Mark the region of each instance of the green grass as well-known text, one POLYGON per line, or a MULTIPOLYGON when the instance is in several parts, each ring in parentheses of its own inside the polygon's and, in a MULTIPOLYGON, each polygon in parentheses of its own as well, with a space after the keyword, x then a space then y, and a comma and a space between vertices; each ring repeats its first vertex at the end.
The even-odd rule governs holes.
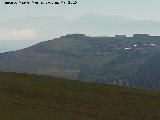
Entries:
POLYGON ((100 84, 86 83, 75 81, 64 80, 60 78, 55 78, 43 76, 23 74, 9 73, 0 73, 0 120, 160 120, 160 92, 156 91, 146 90, 141 90, 137 89, 129 88, 118 87, 100 84))

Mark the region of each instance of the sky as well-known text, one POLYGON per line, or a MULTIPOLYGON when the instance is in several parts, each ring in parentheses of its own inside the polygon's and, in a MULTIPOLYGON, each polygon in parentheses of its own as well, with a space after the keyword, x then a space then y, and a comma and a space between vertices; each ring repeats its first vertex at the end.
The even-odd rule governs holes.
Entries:
MULTIPOLYGON (((127 17, 140 20, 147 20, 145 19, 151 20, 155 20, 160 21, 160 9, 159 4, 160 6, 160 1, 158 0, 77 0, 79 4, 75 5, 37 5, 39 6, 31 5, 4 5, 4 1, 20 1, 18 0, 1 0, 0 5, 0 20, 3 21, 11 19, 21 18, 25 17, 36 16, 64 16, 71 19, 81 16, 85 14, 92 13, 107 15, 118 15, 127 17)), ((38 1, 57 1, 55 0, 35 0, 38 1)), ((23 1, 32 1, 30 0, 20 0, 23 1)))

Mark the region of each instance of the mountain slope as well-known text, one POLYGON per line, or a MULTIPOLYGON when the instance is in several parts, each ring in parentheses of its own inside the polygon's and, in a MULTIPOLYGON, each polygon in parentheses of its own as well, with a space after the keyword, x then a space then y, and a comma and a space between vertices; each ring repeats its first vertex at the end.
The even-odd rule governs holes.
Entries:
POLYGON ((11 73, 6 73, 0 72, 0 118, 4 120, 13 119, 19 119, 28 120, 35 119, 44 120, 48 119, 61 120, 107 120, 105 119, 114 120, 142 120, 155 120, 160 119, 160 104, 159 100, 160 96, 159 92, 153 91, 134 89, 129 88, 117 87, 105 85, 100 84, 86 83, 75 81, 66 80, 62 79, 42 76, 23 74, 11 73))
POLYGON ((107 82, 104 80, 108 79, 108 82, 112 84, 117 84, 123 86, 130 86, 142 88, 152 88, 159 89, 160 87, 160 74, 159 72, 160 70, 159 66, 160 64, 159 60, 160 62, 159 56, 160 58, 160 54, 156 54, 158 55, 144 56, 137 57, 135 58, 131 57, 131 56, 126 58, 126 56, 122 58, 119 58, 109 63, 102 68, 97 76, 101 76, 99 79, 100 81, 105 82, 107 82), (111 67, 113 68, 110 68, 111 67))
POLYGON ((23 49, 17 51, 0 54, 0 70, 8 72, 15 72, 30 73, 47 75, 67 78, 69 79, 96 82, 106 83, 127 86, 133 87, 146 88, 159 89, 160 74, 159 73, 160 70, 158 66, 160 66, 159 58, 160 54, 160 37, 156 36, 146 37, 129 37, 121 39, 113 37, 89 37, 82 34, 73 34, 64 36, 51 40, 42 42, 28 48, 23 49), (156 61, 151 64, 150 65, 151 61, 156 61))

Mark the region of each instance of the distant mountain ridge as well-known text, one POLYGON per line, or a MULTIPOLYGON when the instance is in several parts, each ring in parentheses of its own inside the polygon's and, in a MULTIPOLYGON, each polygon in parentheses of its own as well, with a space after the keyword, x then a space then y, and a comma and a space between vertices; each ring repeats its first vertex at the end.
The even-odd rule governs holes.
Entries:
POLYGON ((60 16, 47 16, 31 17, 15 19, 0 22, 0 52, 4 52, 11 51, 15 50, 17 46, 17 49, 27 47, 27 45, 22 42, 17 42, 17 45, 13 45, 13 47, 8 44, 6 47, 2 46, 4 40, 5 41, 17 41, 15 40, 25 41, 27 40, 29 45, 32 45, 36 42, 32 42, 36 40, 39 42, 46 40, 58 37, 62 35, 74 33, 84 33, 89 36, 112 36, 115 34, 126 34, 130 36, 134 33, 148 33, 152 35, 159 35, 160 31, 160 21, 148 20, 136 20, 131 18, 123 17, 125 16, 111 15, 90 14, 86 14, 77 18, 71 19, 60 16), (24 47, 19 47, 19 46, 23 46, 24 47), (27 39, 26 37, 27 34, 27 39))
POLYGON ((85 81, 105 83, 132 87, 144 88, 159 89, 160 87, 160 50, 160 36, 150 36, 147 34, 138 34, 131 37, 125 37, 124 35, 120 35, 115 37, 94 37, 86 36, 83 34, 69 34, 62 37, 47 41, 41 42, 37 44, 27 48, 21 50, 0 54, 0 70, 2 71, 13 72, 30 73, 48 75, 67 78, 75 80, 81 80, 85 81))
POLYGON ((72 19, 64 18, 66 17, 56 16, 49 16, 31 17, 18 19, 6 21, 7 22, 1 22, 0 24, 1 30, 16 30, 25 30, 23 29, 31 30, 29 29, 34 30, 38 37, 38 40, 42 41, 46 39, 47 38, 51 39, 63 35, 70 33, 84 33, 88 35, 95 36, 101 36, 108 35, 110 36, 116 34, 123 34, 132 35, 132 33, 148 33, 154 35, 158 35, 160 32, 160 23, 159 21, 147 20, 136 20, 129 18, 121 16, 115 15, 109 15, 91 14, 87 14, 80 17, 72 19))

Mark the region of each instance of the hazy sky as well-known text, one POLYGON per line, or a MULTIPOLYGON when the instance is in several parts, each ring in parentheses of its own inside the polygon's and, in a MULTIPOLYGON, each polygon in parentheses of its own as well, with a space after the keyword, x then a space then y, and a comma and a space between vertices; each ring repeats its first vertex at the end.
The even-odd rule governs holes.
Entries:
MULTIPOLYGON (((37 5, 39 6, 29 5, 30 6, 13 5, 7 6, 9 5, 4 5, 4 1, 20 1, 18 0, 1 0, 0 5, 0 20, 2 21, 10 19, 33 16, 64 16, 69 18, 73 18, 78 17, 84 14, 93 13, 107 15, 119 15, 136 19, 141 20, 145 19, 154 20, 160 21, 160 0, 77 0, 79 4, 75 5, 37 5)), ((55 0, 35 0, 38 1, 57 1, 55 0)), ((32 1, 30 0, 20 0, 23 1, 32 1)), ((61 0, 56 0, 59 1, 61 0)))
MULTIPOLYGON (((156 21, 160 21, 160 0, 78 0, 78 5, 5 5, 4 1, 14 2, 12 1, 33 1, 31 0, 0 0, 0 52, 3 51, 12 50, 19 49, 24 47, 35 43, 34 41, 37 40, 39 41, 51 39, 63 35, 67 33, 84 33, 88 35, 102 35, 106 36, 107 35, 124 34, 131 35, 134 33, 148 33, 152 35, 159 35, 160 31, 160 22, 154 22, 156 21), (114 18, 99 16, 92 17, 87 21, 85 17, 81 20, 81 16, 91 13, 94 14, 98 14, 106 16, 113 15, 119 15, 119 16, 131 18, 132 20, 135 19, 134 23, 124 24, 125 19, 117 17, 114 18), (12 42, 15 49, 13 49, 8 41, 12 41, 16 40, 25 41, 27 40, 27 44, 23 44, 26 42, 12 42), (66 17, 70 21, 64 20, 56 20, 57 17, 51 17, 53 16, 59 16, 66 17), (35 21, 29 18, 37 17, 41 15, 40 20, 35 21), (140 22, 136 22, 136 20, 153 20, 155 21, 143 22, 145 21, 140 22), (48 18, 42 16, 49 16, 49 20, 48 18), (80 17, 80 20, 75 19, 80 17), (6 48, 3 48, 5 44, 6 48), (18 19, 23 18, 25 19, 18 19), (16 46, 19 45, 20 47, 16 46)), ((34 0, 37 1, 57 1, 55 0, 34 0)), ((60 0, 56 0, 59 2, 60 0)))

